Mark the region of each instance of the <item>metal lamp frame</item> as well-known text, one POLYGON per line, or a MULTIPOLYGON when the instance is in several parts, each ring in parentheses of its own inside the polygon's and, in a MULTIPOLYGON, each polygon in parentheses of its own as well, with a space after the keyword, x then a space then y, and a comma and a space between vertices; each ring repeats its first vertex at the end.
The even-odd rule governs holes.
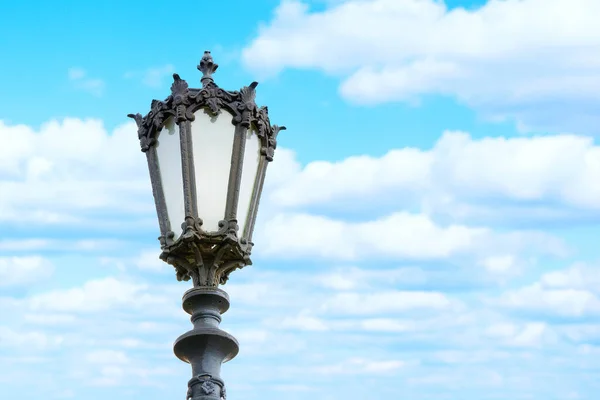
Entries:
POLYGON ((212 76, 219 66, 213 60, 210 52, 206 51, 197 67, 202 73, 202 89, 189 88, 187 82, 174 73, 170 96, 164 101, 152 100, 151 110, 144 118, 139 114, 128 114, 136 121, 142 151, 146 153, 160 228, 161 259, 175 267, 178 281, 192 279, 194 287, 215 286, 226 283, 230 273, 234 270, 251 264, 252 237, 268 163, 273 160, 279 131, 284 130, 283 126, 271 125, 267 107, 258 107, 255 102, 257 81, 237 91, 228 91, 216 86, 212 76), (211 190, 205 187, 198 187, 195 177, 191 123, 195 119, 194 113, 203 108, 214 117, 224 110, 232 115, 232 123, 235 128, 225 212, 217 231, 208 231, 203 228, 202 214, 197 205, 197 194, 199 190, 211 190), (185 221, 173 221, 169 219, 156 148, 157 139, 168 118, 172 118, 179 127, 185 215, 185 221), (257 133, 260 143, 260 158, 243 233, 239 231, 237 213, 246 138, 249 129, 257 133), (183 233, 176 240, 172 225, 182 223, 183 233))

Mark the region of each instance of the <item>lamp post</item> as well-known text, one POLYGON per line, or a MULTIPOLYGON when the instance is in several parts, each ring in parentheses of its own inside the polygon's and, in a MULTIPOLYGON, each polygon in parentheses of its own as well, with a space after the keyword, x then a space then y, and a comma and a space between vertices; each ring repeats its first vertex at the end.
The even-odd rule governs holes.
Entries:
POLYGON ((152 100, 150 112, 145 116, 129 114, 137 123, 142 152, 146 154, 160 230, 161 259, 174 267, 178 281, 192 280, 194 287, 183 294, 183 308, 191 317, 193 328, 176 339, 173 352, 180 359, 191 364, 193 378, 189 381, 186 400, 217 400, 226 398, 225 385, 220 376, 221 364, 235 357, 239 349, 236 339, 219 328, 221 316, 230 306, 228 294, 217 286, 227 282, 231 271, 251 264, 252 235, 268 163, 273 160, 278 132, 286 128, 270 124, 267 108, 255 105, 256 81, 238 91, 226 91, 215 84, 212 76, 218 66, 213 60, 210 52, 206 50, 197 68, 202 72, 201 89, 189 88, 187 83, 174 73, 170 96, 164 101, 152 100))

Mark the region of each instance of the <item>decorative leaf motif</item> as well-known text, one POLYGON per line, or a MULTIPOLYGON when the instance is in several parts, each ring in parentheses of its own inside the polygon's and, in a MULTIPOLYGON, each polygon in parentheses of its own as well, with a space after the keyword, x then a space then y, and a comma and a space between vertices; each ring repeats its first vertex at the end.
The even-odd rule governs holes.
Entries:
POLYGON ((211 97, 207 99, 207 105, 213 114, 218 114, 221 108, 221 104, 220 100, 216 97, 211 97))
POLYGON ((177 96, 182 96, 186 94, 187 94, 188 88, 189 87, 186 81, 180 78, 180 77, 176 72, 173 76, 174 81, 171 86, 171 91, 174 98, 177 96))
POLYGON ((204 381, 201 385, 201 388, 204 394, 207 395, 215 394, 217 392, 215 383, 212 382, 207 380, 208 381, 204 381))
POLYGON ((188 92, 189 92, 188 85, 186 81, 180 78, 179 74, 173 74, 174 81, 171 87, 172 96, 171 94, 173 104, 175 107, 175 117, 178 123, 187 120, 187 111, 186 107, 189 105, 188 92))
POLYGON ((258 83, 259 82, 253 82, 248 86, 243 87, 240 91, 241 99, 243 104, 250 104, 254 105, 256 94, 255 88, 257 87, 258 83))
POLYGON ((259 82, 253 82, 248 86, 246 86, 241 89, 240 92, 241 101, 237 105, 237 110, 242 114, 236 121, 246 128, 249 128, 252 122, 253 118, 253 114, 256 108, 255 100, 256 94, 255 89, 259 82))
POLYGON ((216 232, 205 232, 202 228, 202 221, 188 216, 185 223, 185 229, 180 239, 171 244, 164 247, 159 258, 175 267, 177 279, 185 281, 192 279, 194 286, 217 286, 227 281, 229 273, 238 268, 251 264, 250 257, 252 243, 242 243, 238 240, 236 232, 232 227, 238 224, 234 221, 223 221, 219 223, 220 229, 216 232))

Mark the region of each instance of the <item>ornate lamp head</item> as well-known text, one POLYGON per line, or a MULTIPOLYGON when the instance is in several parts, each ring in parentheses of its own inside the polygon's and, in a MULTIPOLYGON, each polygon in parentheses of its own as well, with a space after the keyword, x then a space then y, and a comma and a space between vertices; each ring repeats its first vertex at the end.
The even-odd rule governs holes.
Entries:
POLYGON ((197 67, 203 74, 201 80, 203 88, 193 89, 175 73, 170 96, 164 101, 153 100, 150 112, 145 116, 129 114, 136 121, 142 151, 146 153, 161 234, 159 238, 162 251, 160 258, 175 267, 178 280, 193 280, 194 286, 217 286, 226 282, 231 271, 251 263, 252 236, 268 163, 272 161, 279 131, 286 128, 270 124, 267 108, 255 105, 256 81, 238 91, 227 91, 218 87, 211 76, 218 67, 207 50, 197 67))

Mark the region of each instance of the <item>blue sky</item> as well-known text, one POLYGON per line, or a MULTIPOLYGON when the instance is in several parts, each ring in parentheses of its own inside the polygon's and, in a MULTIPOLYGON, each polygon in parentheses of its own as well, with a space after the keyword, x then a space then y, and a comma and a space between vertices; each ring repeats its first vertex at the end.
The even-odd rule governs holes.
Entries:
POLYGON ((5 5, 0 16, 0 47, 5 55, 0 80, 0 296, 0 389, 7 398, 161 399, 185 394, 190 368, 172 355, 172 341, 190 327, 179 302, 189 284, 176 281, 172 268, 158 261, 158 228, 145 163, 128 112, 147 112, 152 99, 167 97, 173 72, 199 87, 198 60, 209 49, 220 67, 214 78, 220 86, 232 90, 259 80, 257 103, 268 105, 272 122, 287 125, 270 169, 255 234, 254 265, 234 273, 225 287, 233 302, 221 326, 240 340, 241 353, 222 368, 230 398, 399 399, 596 399, 600 362, 600 276, 597 240, 600 217, 600 112, 600 30, 594 17, 600 13, 597 0, 508 0, 504 1, 364 0, 147 3, 107 1, 15 2, 5 5))

